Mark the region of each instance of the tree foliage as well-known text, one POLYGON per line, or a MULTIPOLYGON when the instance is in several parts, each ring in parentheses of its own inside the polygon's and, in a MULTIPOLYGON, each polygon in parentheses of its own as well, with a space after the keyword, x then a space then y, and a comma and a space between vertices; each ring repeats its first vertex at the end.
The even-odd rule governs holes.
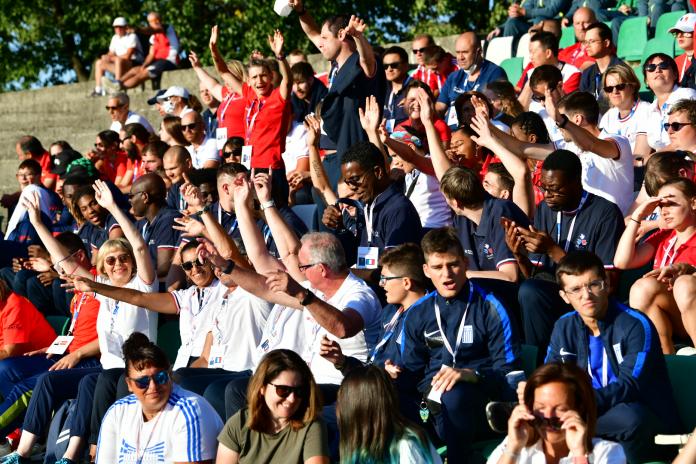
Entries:
MULTIPOLYGON (((272 11, 273 0, 35 0, 28 2, 0 0, 3 14, 0 18, 0 89, 9 90, 89 79, 94 59, 106 51, 112 34, 111 21, 118 16, 125 16, 133 26, 146 26, 146 14, 152 10, 161 12, 164 22, 174 25, 184 50, 194 50, 201 53, 203 62, 211 63, 206 49, 210 27, 217 23, 221 29, 220 48, 226 57, 245 59, 254 48, 268 53, 267 34, 279 27, 286 35, 286 49, 298 48, 310 53, 317 52, 302 33, 296 17, 281 18, 272 11)), ((306 0, 307 9, 319 20, 337 12, 356 12, 370 23, 369 35, 373 43, 407 40, 415 33, 451 34, 466 29, 479 30, 482 34, 489 29, 491 13, 488 0, 411 0, 337 0, 333 2, 306 0)))

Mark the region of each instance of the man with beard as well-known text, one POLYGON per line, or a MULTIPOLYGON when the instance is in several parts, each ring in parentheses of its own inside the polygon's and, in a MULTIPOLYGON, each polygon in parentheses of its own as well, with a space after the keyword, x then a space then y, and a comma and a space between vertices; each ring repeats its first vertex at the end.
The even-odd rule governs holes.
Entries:
POLYGON ((558 263, 568 252, 580 250, 593 252, 601 258, 605 269, 613 269, 613 259, 618 241, 624 228, 623 216, 617 206, 609 201, 584 190, 581 182, 582 166, 578 156, 566 150, 555 150, 545 159, 542 168, 540 187, 545 194, 545 200, 537 207, 533 226, 523 227, 510 220, 503 220, 506 236, 506 241, 519 265, 521 271, 528 279, 521 283, 518 295, 525 338, 524 342, 538 346, 542 360, 556 319, 572 309, 559 295, 560 286, 554 281, 553 274, 558 263))

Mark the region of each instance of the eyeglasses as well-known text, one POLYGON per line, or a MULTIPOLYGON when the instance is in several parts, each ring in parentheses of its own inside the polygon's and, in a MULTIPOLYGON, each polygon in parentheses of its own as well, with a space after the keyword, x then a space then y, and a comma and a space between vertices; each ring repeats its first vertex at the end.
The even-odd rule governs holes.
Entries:
POLYGON ((550 197, 563 195, 562 187, 560 188, 548 188, 542 184, 537 182, 536 186, 539 190, 541 193, 545 195, 545 197, 550 197))
POLYGON ((185 124, 181 124, 181 130, 184 131, 191 130, 189 131, 194 131, 196 128, 198 124, 194 122, 195 123, 185 124))
POLYGON ((365 171, 363 174, 359 175, 353 176, 344 180, 345 184, 351 187, 357 188, 361 186, 369 172, 370 171, 365 171))
POLYGON ((693 36, 693 32, 674 31, 672 34, 675 37, 692 38, 693 36))
POLYGON ((114 256, 109 256, 105 258, 105 263, 110 266, 114 266, 117 260, 120 264, 124 264, 128 262, 130 260, 130 256, 126 254, 120 254, 122 255, 114 256))
POLYGON ((629 84, 625 83, 621 83, 614 86, 604 86, 603 90, 606 94, 610 94, 614 92, 615 89, 620 92, 624 90, 629 84))
POLYGON ((573 287, 568 289, 564 289, 564 292, 569 295, 579 295, 583 289, 587 288, 590 293, 594 295, 598 295, 602 291, 605 289, 605 284, 604 280, 599 279, 590 282, 590 283, 579 286, 573 287))
POLYGON ((422 47, 424 48, 416 49, 412 49, 413 54, 418 54, 423 53, 426 49, 428 47, 422 47))
POLYGON ((76 250, 76 251, 58 261, 54 264, 51 267, 51 269, 60 275, 64 275, 68 274, 63 270, 61 263, 75 256, 80 250, 76 250))
POLYGON ((181 266, 185 271, 189 271, 193 269, 194 266, 199 267, 203 267, 204 265, 197 257, 195 260, 187 262, 182 262, 181 266))
POLYGON ((269 384, 274 386, 276 393, 279 397, 284 399, 291 395, 290 394, 294 393, 296 397, 303 397, 304 391, 304 386, 294 386, 280 385, 274 384, 269 382, 269 384))
POLYGON ((599 43, 603 41, 604 40, 598 39, 588 39, 590 40, 585 40, 581 43, 586 46, 588 45, 592 45, 595 43, 599 43))
POLYGON ((401 67, 401 62, 399 61, 395 62, 389 63, 384 63, 383 65, 385 70, 388 69, 399 69, 400 65, 401 67))
POLYGON ((380 275, 378 284, 382 287, 385 286, 388 281, 397 279, 401 279, 404 277, 402 276, 388 276, 380 275))
POLYGON ((309 268, 322 263, 318 262, 316 263, 309 264, 303 265, 299 265, 298 268, 301 271, 299 272, 304 272, 309 268))
POLYGON ((673 122, 671 123, 664 123, 663 126, 664 130, 667 131, 671 128, 673 132, 677 132, 681 130, 684 126, 694 125, 690 123, 673 122))
POLYGON ((666 70, 671 68, 667 62, 659 62, 661 63, 653 64, 647 64, 644 66, 644 70, 648 72, 654 72, 657 70, 655 69, 666 70))
POLYGON ((119 109, 122 105, 110 106, 106 105, 105 108, 108 111, 110 111, 119 109))
POLYGON ((164 385, 169 382, 170 378, 168 371, 161 371, 152 376, 145 376, 137 378, 129 378, 139 389, 144 390, 148 389, 151 381, 155 383, 156 386, 164 385))
POLYGON ((542 427, 546 427, 551 429, 555 431, 560 431, 562 428, 562 421, 558 417, 554 416, 546 418, 543 414, 534 412, 534 420, 532 421, 532 425, 539 428, 542 427))

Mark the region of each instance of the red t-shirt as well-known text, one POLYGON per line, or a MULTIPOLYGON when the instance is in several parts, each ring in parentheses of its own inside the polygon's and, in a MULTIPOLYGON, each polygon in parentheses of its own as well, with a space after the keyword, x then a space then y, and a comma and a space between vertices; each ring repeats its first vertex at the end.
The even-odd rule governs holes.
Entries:
POLYGON ((78 309, 79 311, 78 317, 73 330, 73 334, 74 339, 68 348, 68 352, 70 353, 91 342, 97 339, 97 329, 96 331, 97 318, 100 306, 100 302, 95 298, 93 293, 86 293, 76 292, 71 301, 70 306, 70 311, 73 316, 78 309))
POLYGON ((679 76, 678 78, 678 82, 681 82, 682 79, 686 70, 690 65, 690 60, 685 53, 681 55, 674 58, 678 68, 678 72, 679 76))
MULTIPOLYGON (((52 159, 49 153, 45 151, 37 161, 41 167, 41 182, 44 186, 47 185, 45 181, 50 179, 57 180, 59 176, 51 172, 52 164, 52 159)), ((56 187, 54 183, 54 187, 52 190, 56 187)))
MULTIPOLYGON (((582 74, 577 67, 561 61, 562 66, 561 71, 563 79, 563 90, 565 94, 569 94, 579 89, 582 74)), ((532 74, 533 64, 530 62, 524 70, 519 82, 518 80, 517 86, 520 90, 524 88, 525 83, 530 79, 532 74)))
POLYGON ((450 54, 448 54, 448 65, 444 73, 441 74, 437 71, 431 70, 423 65, 419 65, 411 78, 421 81, 425 83, 430 87, 432 91, 438 94, 445 82, 449 74, 459 69, 456 58, 450 54))
POLYGON ((244 118, 246 144, 252 146, 251 168, 261 168, 282 169, 284 165, 281 154, 285 151, 285 141, 288 130, 291 114, 291 106, 288 101, 282 98, 279 88, 274 88, 270 95, 258 98, 252 87, 244 82, 242 94, 246 103, 244 118))
POLYGON ((117 177, 122 177, 127 173, 129 160, 126 153, 122 151, 116 153, 116 157, 113 161, 109 158, 104 159, 99 171, 104 177, 114 183, 117 177))
POLYGON ((595 59, 588 56, 585 49, 580 42, 576 42, 575 44, 560 50, 558 56, 558 60, 572 65, 580 69, 585 62, 594 63, 595 59))
POLYGON ((676 230, 670 229, 662 229, 650 236, 645 242, 655 247, 656 253, 654 258, 653 269, 659 269, 670 265, 674 263, 687 263, 692 265, 696 265, 696 234, 692 235, 687 241, 675 249, 674 245, 676 240, 676 230))
POLYGON ((56 339, 55 331, 42 315, 29 300, 12 292, 4 302, 0 304, 0 347, 10 344, 23 344, 21 354, 47 347, 56 339))
POLYGON ((245 113, 246 101, 243 96, 233 92, 223 85, 222 92, 223 99, 218 109, 218 128, 227 128, 227 139, 234 137, 245 137, 245 113))

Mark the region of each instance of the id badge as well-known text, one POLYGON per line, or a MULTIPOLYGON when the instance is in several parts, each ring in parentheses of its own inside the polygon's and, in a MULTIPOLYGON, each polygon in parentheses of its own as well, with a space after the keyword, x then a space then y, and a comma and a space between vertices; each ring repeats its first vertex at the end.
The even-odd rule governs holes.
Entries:
POLYGON ((106 339, 107 345, 107 351, 111 354, 118 356, 119 358, 122 357, 122 346, 123 342, 122 337, 116 334, 112 333, 107 335, 106 339))
POLYGON ((52 343, 48 348, 46 352, 49 354, 63 355, 67 350, 69 346, 72 342, 74 338, 73 336, 58 336, 52 343))
POLYGON ((386 122, 385 128, 388 133, 392 133, 394 131, 395 123, 395 119, 391 118, 393 119, 387 119, 386 122))
POLYGON ((216 146, 217 150, 222 150, 227 140, 227 128, 217 128, 216 131, 215 135, 216 139, 216 146))
POLYGON ((241 164, 245 166, 248 170, 252 170, 251 169, 252 145, 246 145, 242 147, 241 164))
POLYGON ((208 365, 209 368, 218 368, 223 369, 223 358, 226 350, 226 346, 222 345, 212 345, 211 348, 209 360, 208 365))
POLYGON ((378 267, 379 251, 378 247, 362 247, 362 246, 358 248, 357 269, 375 269, 378 267))
POLYGON ((455 110, 454 106, 451 106, 449 110, 448 118, 447 123, 448 126, 459 126, 459 123, 456 110, 455 110))

